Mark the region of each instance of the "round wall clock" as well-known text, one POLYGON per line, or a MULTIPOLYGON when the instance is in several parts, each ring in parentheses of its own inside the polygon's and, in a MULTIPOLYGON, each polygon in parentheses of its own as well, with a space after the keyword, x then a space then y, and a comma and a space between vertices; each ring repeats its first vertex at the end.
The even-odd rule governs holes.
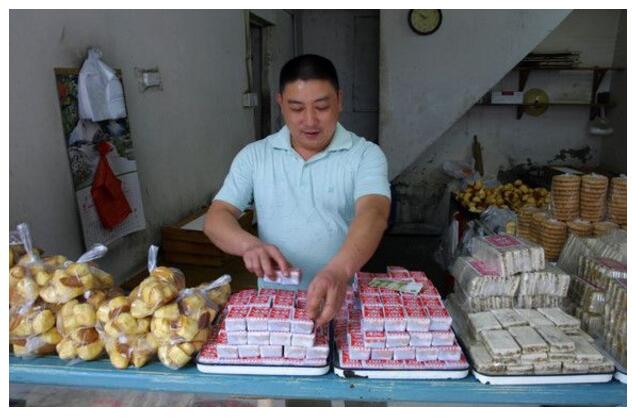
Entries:
POLYGON ((435 32, 440 26, 442 22, 442 14, 440 9, 411 9, 408 15, 408 22, 412 30, 421 35, 429 35, 435 32))

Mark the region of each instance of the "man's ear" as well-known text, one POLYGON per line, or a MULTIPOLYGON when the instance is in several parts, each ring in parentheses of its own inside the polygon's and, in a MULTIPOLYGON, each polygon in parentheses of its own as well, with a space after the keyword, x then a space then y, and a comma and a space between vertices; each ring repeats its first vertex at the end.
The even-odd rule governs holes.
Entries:
POLYGON ((277 93, 276 96, 276 100, 277 104, 281 107, 282 105, 282 101, 283 101, 281 93, 277 93))
POLYGON ((339 111, 342 111, 343 109, 343 93, 341 89, 339 89, 338 94, 338 101, 339 111))

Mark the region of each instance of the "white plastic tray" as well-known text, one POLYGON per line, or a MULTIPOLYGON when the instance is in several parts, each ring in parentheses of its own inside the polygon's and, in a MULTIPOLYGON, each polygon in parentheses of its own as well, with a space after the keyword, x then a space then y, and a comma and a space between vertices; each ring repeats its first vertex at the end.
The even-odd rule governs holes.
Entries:
POLYGON ((627 386, 627 373, 623 373, 623 372, 618 371, 616 372, 615 373, 614 378, 622 383, 626 384, 627 386))
POLYGON ((240 365, 212 364, 205 364, 197 362, 197 369, 202 373, 221 374, 257 375, 310 376, 319 376, 328 373, 330 369, 330 364, 319 367, 278 366, 240 365))
POLYGON ((469 369, 459 370, 401 370, 393 369, 385 370, 351 369, 341 368, 337 366, 334 366, 334 373, 338 376, 343 378, 356 377, 365 377, 371 379, 457 379, 461 379, 466 377, 469 373, 469 369))
POLYGON ((518 375, 511 375, 501 376, 482 374, 472 369, 472 372, 476 379, 482 383, 494 385, 532 385, 555 384, 568 384, 591 383, 606 383, 611 381, 613 376, 611 373, 603 374, 588 374, 568 375, 564 374, 554 375, 526 375, 522 376, 518 375))

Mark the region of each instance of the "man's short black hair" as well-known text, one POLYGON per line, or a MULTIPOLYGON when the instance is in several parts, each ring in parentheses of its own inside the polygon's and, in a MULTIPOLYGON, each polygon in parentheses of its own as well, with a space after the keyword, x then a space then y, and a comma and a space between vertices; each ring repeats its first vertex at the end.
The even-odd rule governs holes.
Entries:
POLYGON ((310 80, 325 80, 330 82, 337 93, 339 90, 339 85, 337 72, 332 62, 328 58, 313 54, 305 54, 294 58, 287 62, 282 68, 280 73, 279 88, 280 93, 283 93, 286 84, 299 80, 307 81, 310 80))

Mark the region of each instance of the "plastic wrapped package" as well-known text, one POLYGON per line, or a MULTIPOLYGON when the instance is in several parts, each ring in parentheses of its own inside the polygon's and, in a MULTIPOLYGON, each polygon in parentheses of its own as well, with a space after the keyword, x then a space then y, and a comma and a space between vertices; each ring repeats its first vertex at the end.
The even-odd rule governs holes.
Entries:
POLYGON ((584 175, 581 178, 580 213, 582 219, 593 222, 597 222, 605 218, 606 212, 606 204, 608 185, 608 178, 605 176, 592 173, 594 174, 584 175))
POLYGON ((569 288, 569 299, 571 300, 584 311, 589 313, 603 315, 605 304, 605 290, 598 287, 592 283, 585 279, 574 275, 571 279, 571 284, 569 288))
POLYGON ((521 273, 517 275, 519 282, 517 293, 519 295, 546 295, 564 297, 567 295, 570 283, 570 275, 552 264, 547 263, 546 267, 541 271, 521 273))
POLYGON ((27 308, 24 306, 14 307, 9 310, 9 341, 13 346, 13 350, 16 356, 38 356, 53 353, 61 338, 55 326, 55 316, 51 306, 39 301, 27 308))
POLYGON ((553 175, 551 186, 551 204, 555 218, 564 221, 572 220, 580 216, 580 201, 581 177, 569 174, 553 175))
POLYGON ((91 264, 93 261, 102 257, 107 253, 107 247, 100 244, 96 244, 75 262, 66 261, 62 267, 54 270, 50 278, 40 291, 40 295, 43 300, 52 304, 64 304, 82 295, 88 291, 103 290, 107 290, 113 287, 114 281, 112 276, 91 264))
POLYGON ((96 313, 98 306, 95 308, 96 303, 93 295, 92 304, 84 300, 73 299, 63 305, 56 314, 56 325, 62 339, 56 348, 58 354, 61 359, 68 360, 93 360, 97 358, 102 354, 104 346, 96 329, 97 321, 97 317, 96 313))
POLYGON ((472 257, 482 260, 491 262, 500 272, 504 276, 508 276, 523 272, 528 272, 541 270, 545 267, 544 256, 544 251, 541 246, 534 244, 529 241, 508 235, 490 235, 492 236, 476 237, 472 239, 472 257))
POLYGON ((627 278, 627 269, 626 265, 620 262, 604 257, 582 256, 579 261, 578 275, 584 278, 599 288, 607 288, 609 280, 616 278, 627 278))
POLYGON ((514 305, 514 296, 499 296, 477 297, 471 297, 465 294, 464 292, 456 282, 454 288, 454 297, 466 312, 478 312, 501 308, 512 308, 514 305))
POLYGON ((480 332, 487 330, 501 330, 502 326, 501 325, 496 318, 492 313, 488 311, 473 313, 467 314, 468 328, 473 338, 480 341, 480 332))
POLYGON ((627 367, 627 280, 619 278, 610 281, 606 292, 606 302, 604 312, 604 320, 603 337, 606 348, 624 368, 627 367))
POLYGON ((450 268, 450 272, 455 278, 459 285, 466 295, 473 297, 502 296, 513 296, 518 288, 519 283, 517 276, 503 276, 500 270, 493 262, 481 260, 471 257, 458 257, 450 268))
POLYGON ((481 339, 483 343, 492 357, 497 360, 508 359, 517 359, 521 352, 520 346, 516 342, 507 330, 486 330, 481 332, 481 339))
MULTIPOLYGON (((181 290, 175 301, 159 308, 155 311, 151 320, 151 332, 158 345, 158 357, 163 364, 172 369, 177 369, 187 364, 195 353, 199 351, 207 340, 210 333, 211 326, 221 307, 212 302, 208 296, 211 290, 230 284, 231 276, 225 275, 212 282, 193 288, 181 290)), ((260 334, 258 340, 260 344, 270 344, 270 333, 266 331, 260 334)), ((251 335, 247 334, 247 342, 251 335)))

